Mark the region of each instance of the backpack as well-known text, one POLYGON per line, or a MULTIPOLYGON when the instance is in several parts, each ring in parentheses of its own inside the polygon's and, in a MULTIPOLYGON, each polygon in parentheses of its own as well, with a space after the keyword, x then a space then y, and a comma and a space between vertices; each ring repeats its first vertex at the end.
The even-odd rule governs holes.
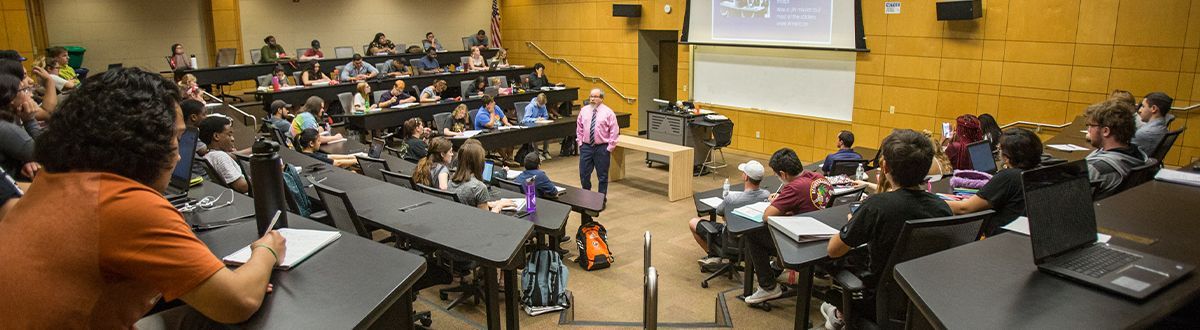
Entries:
POLYGON ((578 155, 576 137, 572 135, 567 137, 563 139, 560 145, 560 156, 569 156, 578 155))
POLYGON ((581 268, 589 271, 599 269, 608 268, 614 260, 607 244, 607 235, 606 230, 602 225, 597 222, 592 221, 581 225, 577 231, 576 238, 579 256, 577 260, 581 268))
POLYGON ((558 252, 551 250, 538 250, 532 252, 522 274, 521 285, 521 301, 530 315, 536 315, 569 307, 569 301, 567 297, 566 289, 568 274, 567 268, 562 262, 561 256, 558 252))

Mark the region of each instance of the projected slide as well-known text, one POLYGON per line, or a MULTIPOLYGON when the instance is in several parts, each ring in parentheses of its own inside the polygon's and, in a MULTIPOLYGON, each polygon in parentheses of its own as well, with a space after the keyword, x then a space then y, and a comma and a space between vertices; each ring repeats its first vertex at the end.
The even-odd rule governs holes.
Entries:
POLYGON ((832 37, 832 22, 833 0, 713 0, 712 17, 712 39, 734 41, 759 41, 806 44, 830 44, 832 37))

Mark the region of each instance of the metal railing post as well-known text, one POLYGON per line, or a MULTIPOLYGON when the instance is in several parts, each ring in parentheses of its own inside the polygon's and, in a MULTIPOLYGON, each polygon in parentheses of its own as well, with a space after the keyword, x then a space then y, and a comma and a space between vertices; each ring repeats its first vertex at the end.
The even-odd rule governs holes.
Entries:
POLYGON ((526 41, 526 46, 535 50, 548 60, 554 63, 561 63, 565 64, 584 79, 593 83, 600 82, 613 91, 620 97, 630 104, 635 103, 637 99, 627 96, 606 80, 600 77, 587 75, 567 59, 558 57, 553 57, 548 54, 536 44, 530 41, 526 41))

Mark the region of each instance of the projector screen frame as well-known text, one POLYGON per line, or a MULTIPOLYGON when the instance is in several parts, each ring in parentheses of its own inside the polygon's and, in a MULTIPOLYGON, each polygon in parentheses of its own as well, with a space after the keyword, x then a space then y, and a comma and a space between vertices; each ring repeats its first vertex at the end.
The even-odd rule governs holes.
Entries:
POLYGON ((679 44, 691 45, 719 46, 728 47, 774 48, 791 49, 821 50, 836 51, 863 52, 871 52, 867 46, 862 15, 862 0, 854 0, 855 37, 855 48, 846 48, 824 47, 809 46, 761 45, 754 45, 730 43, 708 42, 693 42, 689 41, 691 7, 692 1, 700 1, 698 0, 687 0, 685 3, 685 10, 682 29, 679 44))

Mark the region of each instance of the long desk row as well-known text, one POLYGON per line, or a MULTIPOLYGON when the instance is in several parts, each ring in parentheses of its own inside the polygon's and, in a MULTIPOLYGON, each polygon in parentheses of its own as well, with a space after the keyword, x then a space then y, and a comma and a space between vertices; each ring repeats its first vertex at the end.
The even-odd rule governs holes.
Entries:
MULTIPOLYGON (((442 95, 452 97, 460 95, 460 82, 473 80, 479 77, 505 76, 507 80, 518 81, 521 74, 532 74, 532 68, 507 68, 494 70, 461 72, 414 76, 399 78, 381 78, 369 80, 369 84, 373 91, 391 90, 397 80, 404 80, 408 88, 406 92, 416 97, 418 96, 412 87, 420 89, 430 86, 436 79, 446 80, 448 88, 442 95)), ((270 104, 275 100, 281 100, 294 105, 301 105, 311 96, 319 96, 328 104, 338 101, 337 95, 343 93, 355 93, 357 83, 343 82, 342 83, 323 86, 312 86, 292 88, 279 91, 256 92, 261 96, 264 104, 270 104)), ((343 103, 342 108, 349 107, 343 103)))
MULTIPOLYGON (((444 101, 436 103, 429 103, 403 109, 388 109, 360 114, 347 114, 338 116, 345 119, 349 128, 357 130, 374 130, 401 126, 405 120, 416 117, 427 122, 433 120, 434 114, 451 112, 460 104, 466 104, 469 110, 476 110, 483 106, 482 99, 473 98, 460 101, 444 101)), ((563 89, 546 91, 534 90, 529 90, 525 92, 496 97, 495 100, 500 108, 506 110, 513 109, 515 103, 529 101, 539 93, 545 93, 548 99, 548 104, 553 104, 559 102, 572 102, 578 99, 578 86, 563 89)), ((510 123, 516 124, 516 118, 509 118, 510 123)))
MULTIPOLYGON (((258 76, 271 74, 275 66, 282 64, 284 68, 289 74, 294 71, 302 70, 312 61, 297 61, 297 68, 287 64, 266 63, 262 64, 236 65, 221 67, 204 68, 182 71, 182 73, 194 75, 197 79, 197 83, 202 86, 206 85, 223 84, 246 80, 255 80, 258 76)), ((413 54, 385 55, 363 56, 364 61, 372 64, 385 62, 391 59, 401 59, 408 65, 408 60, 423 57, 425 53, 413 54)), ((438 52, 438 62, 442 65, 460 65, 460 57, 471 55, 469 51, 461 51, 438 52)), ((351 62, 351 58, 324 58, 316 61, 320 63, 323 72, 328 73, 336 66, 344 65, 351 62)), ((494 49, 486 49, 481 54, 486 58, 492 58, 498 50, 494 49)))

